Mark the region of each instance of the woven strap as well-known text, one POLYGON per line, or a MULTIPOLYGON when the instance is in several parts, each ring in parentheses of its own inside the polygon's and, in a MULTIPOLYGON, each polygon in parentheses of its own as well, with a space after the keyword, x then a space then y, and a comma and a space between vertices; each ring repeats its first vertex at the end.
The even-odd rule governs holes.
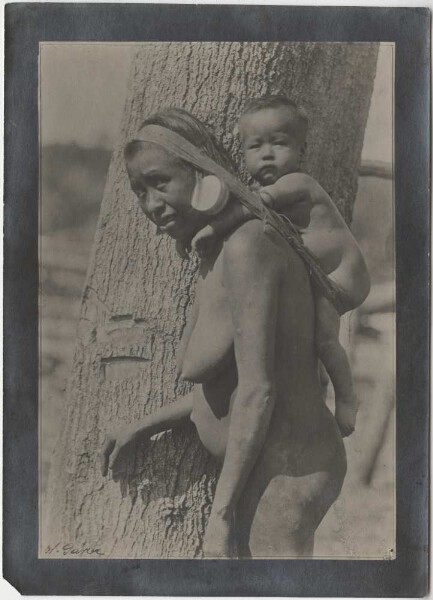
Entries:
POLYGON ((290 245, 299 255, 306 265, 314 286, 335 306, 340 315, 345 311, 344 303, 337 285, 330 280, 319 264, 315 256, 305 247, 301 236, 296 228, 287 217, 278 214, 267 206, 238 179, 201 150, 180 135, 171 130, 158 125, 146 125, 128 141, 142 141, 156 144, 163 147, 164 149, 201 170, 215 175, 227 184, 229 189, 250 212, 267 224, 271 225, 290 245))

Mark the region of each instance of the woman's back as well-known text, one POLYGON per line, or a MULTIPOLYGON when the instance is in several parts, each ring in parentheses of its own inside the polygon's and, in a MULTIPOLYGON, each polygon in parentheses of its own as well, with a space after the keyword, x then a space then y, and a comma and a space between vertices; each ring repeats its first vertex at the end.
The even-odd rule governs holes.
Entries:
MULTIPOLYGON (((317 373, 317 356, 314 339, 314 304, 310 282, 304 264, 294 252, 277 234, 270 231, 264 232, 263 222, 251 221, 241 226, 225 243, 218 257, 208 268, 204 268, 197 298, 196 320, 185 349, 183 374, 189 379, 203 384, 196 387, 196 400, 192 417, 203 442, 213 454, 218 447, 218 458, 222 457, 221 443, 226 437, 231 408, 238 381, 235 355, 232 348, 235 333, 230 315, 230 300, 227 296, 227 284, 224 271, 224 260, 238 251, 239 245, 251 245, 257 255, 270 252, 279 272, 278 296, 276 304, 274 385, 275 395, 274 421, 282 429, 287 431, 286 440, 290 441, 289 431, 296 426, 297 434, 309 432, 313 429, 329 428, 329 417, 333 419, 323 403, 317 373), (218 442, 213 437, 213 429, 218 442)), ((255 299, 246 297, 242 301, 245 307, 255 299)), ((244 274, 240 272, 234 275, 241 278, 244 274)), ((250 376, 253 381, 256 373, 251 372, 250 376)), ((263 270, 263 282, 267 275, 263 270)))
MULTIPOLYGON (((322 400, 317 371, 317 356, 314 337, 314 301, 308 274, 302 261, 287 244, 271 231, 264 232, 263 222, 252 221, 245 224, 230 236, 217 259, 203 278, 198 300, 198 316, 195 327, 200 327, 200 310, 206 313, 203 326, 213 319, 211 330, 225 332, 226 346, 219 365, 215 362, 215 340, 210 340, 213 376, 195 388, 194 408, 191 416, 202 442, 212 454, 225 463, 228 441, 233 433, 231 422, 236 398, 247 377, 252 390, 258 380, 254 365, 239 364, 242 357, 233 351, 233 340, 244 334, 254 346, 253 353, 262 354, 262 361, 270 363, 273 376, 275 403, 264 442, 239 501, 237 535, 240 556, 260 555, 265 549, 255 545, 250 533, 259 503, 265 506, 266 520, 269 524, 269 545, 266 550, 269 556, 311 555, 315 528, 338 494, 346 469, 344 447, 334 419, 322 400), (251 338, 248 331, 237 331, 229 314, 244 310, 254 316, 245 326, 257 329, 254 317, 259 320, 263 318, 263 289, 275 297, 275 318, 269 319, 268 328, 275 328, 273 356, 267 356, 263 340, 251 338), (251 277, 251 262, 236 259, 250 251, 262 268, 256 290, 237 298, 230 297, 233 277, 242 280, 251 277), (277 286, 269 285, 268 268, 276 272, 277 286), (236 263, 227 268, 228 260, 236 263), (261 261, 262 254, 268 261, 261 261), (257 312, 250 312, 255 305, 257 312)), ((190 340, 208 337, 194 330, 190 340)), ((201 362, 207 353, 202 351, 201 362)), ((244 410, 255 410, 247 405, 244 410)))

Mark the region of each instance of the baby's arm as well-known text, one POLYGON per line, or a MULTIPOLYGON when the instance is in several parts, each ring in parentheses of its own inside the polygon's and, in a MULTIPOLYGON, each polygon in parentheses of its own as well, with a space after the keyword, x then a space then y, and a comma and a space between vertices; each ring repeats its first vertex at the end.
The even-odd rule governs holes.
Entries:
POLYGON ((277 211, 280 211, 287 207, 299 202, 311 200, 312 194, 312 189, 315 182, 310 176, 300 172, 297 172, 284 175, 273 184, 260 189, 260 194, 265 204, 277 211))
MULTIPOLYGON (((309 187, 313 178, 301 173, 294 173, 282 177, 275 184, 261 188, 258 192, 266 205, 287 215, 296 226, 305 227, 309 223, 311 206, 309 187)), ((255 218, 246 207, 239 202, 233 201, 228 203, 222 211, 213 217, 211 222, 199 232, 192 241, 192 248, 200 254, 208 254, 217 239, 223 237, 241 224, 251 219, 255 218)))
POLYGON ((264 203, 276 211, 289 217, 293 224, 303 229, 307 227, 310 221, 310 214, 313 206, 312 199, 313 195, 312 192, 315 182, 311 177, 303 173, 296 172, 283 176, 273 184, 262 188, 259 192, 264 203))

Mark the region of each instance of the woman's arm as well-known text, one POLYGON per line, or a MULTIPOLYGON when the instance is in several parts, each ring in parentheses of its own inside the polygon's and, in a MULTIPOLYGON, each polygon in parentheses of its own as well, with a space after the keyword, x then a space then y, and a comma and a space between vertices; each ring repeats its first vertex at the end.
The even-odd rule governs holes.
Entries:
POLYGON ((106 476, 109 468, 112 470, 119 454, 126 446, 143 438, 148 438, 156 434, 182 424, 186 420, 190 417, 193 406, 193 391, 178 400, 164 406, 152 414, 147 416, 140 420, 131 423, 116 432, 107 435, 100 455, 101 471, 102 475, 106 476))
POLYGON ((205 541, 205 556, 226 556, 229 551, 229 538, 234 509, 265 440, 274 406, 275 339, 280 275, 278 255, 273 241, 263 233, 262 225, 252 221, 244 225, 228 241, 224 250, 224 285, 227 291, 233 322, 235 355, 238 374, 238 387, 232 408, 225 459, 217 487, 205 541))

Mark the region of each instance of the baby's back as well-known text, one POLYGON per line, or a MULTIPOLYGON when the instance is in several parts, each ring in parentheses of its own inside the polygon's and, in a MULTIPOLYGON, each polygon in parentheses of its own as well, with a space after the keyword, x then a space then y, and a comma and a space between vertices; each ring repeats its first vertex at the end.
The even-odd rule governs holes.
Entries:
POLYGON ((275 202, 276 210, 290 217, 293 213, 297 203, 307 208, 309 215, 300 231, 305 245, 316 257, 324 270, 328 274, 332 273, 344 263, 349 270, 366 269, 357 243, 337 208, 325 190, 311 177, 303 173, 292 173, 283 176, 273 185, 265 188, 265 191, 270 190, 275 202))
POLYGON ((322 188, 317 183, 317 189, 314 185, 310 196, 312 200, 309 223, 301 232, 305 246, 316 256, 325 272, 329 274, 336 270, 347 257, 355 252, 359 251, 357 244, 351 233, 338 210, 332 201, 322 188))

